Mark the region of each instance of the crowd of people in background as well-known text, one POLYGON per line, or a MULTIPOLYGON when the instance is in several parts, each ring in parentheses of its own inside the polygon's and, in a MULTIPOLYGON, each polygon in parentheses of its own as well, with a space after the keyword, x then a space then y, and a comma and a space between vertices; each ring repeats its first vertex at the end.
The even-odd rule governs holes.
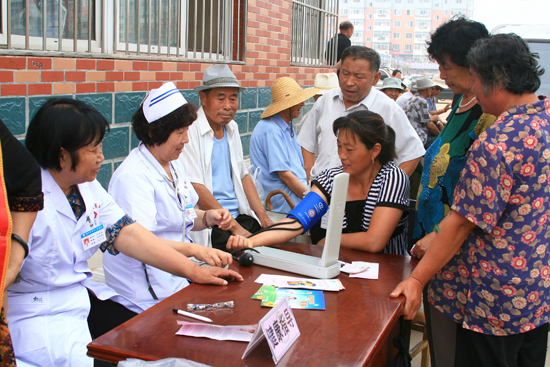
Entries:
POLYGON ((513 34, 490 35, 484 25, 458 16, 435 29, 427 43, 429 57, 439 65, 438 75, 417 77, 405 86, 401 69, 381 81, 381 56, 369 47, 351 45, 354 24, 342 21, 339 34, 328 42, 326 59, 336 63, 337 73, 317 74, 313 88, 305 88, 286 75, 271 84, 272 103, 266 108, 252 134, 250 144, 251 175, 245 161, 236 116, 243 89, 228 65, 213 65, 204 70, 202 84, 194 89, 200 100, 200 108, 188 102, 172 82, 151 90, 132 117, 132 128, 140 142, 113 173, 107 192, 96 179, 103 157, 102 142, 110 123, 93 107, 71 98, 53 98, 44 103, 30 122, 24 148, 0 121, 3 203, 0 224, 4 244, 0 257, 6 264, 3 306, 0 316, 1 360, 4 365, 36 366, 92 366, 94 361, 86 356, 87 343, 194 282, 226 286, 228 277, 242 282, 240 274, 227 268, 232 262, 231 250, 282 243, 308 231, 313 244, 324 245, 326 220, 318 217, 310 228, 293 219, 299 211, 310 212, 312 203, 330 203, 335 175, 345 172, 350 176, 340 246, 369 252, 416 256, 420 261, 411 275, 391 292, 391 297, 405 296, 404 318, 412 319, 424 303, 433 366, 544 366, 550 317, 548 218, 550 214, 550 100, 536 94, 543 71, 525 41, 513 34), (103 252, 106 283, 94 282, 87 260, 99 249, 103 252), (275 224, 264 203, 269 192, 280 191, 282 195, 270 197, 273 210, 290 216, 275 224), (456 99, 441 106, 438 95, 449 87, 456 99), (414 228, 409 228, 410 201, 416 202, 414 228), (301 110, 312 97, 315 102, 305 115, 301 110))

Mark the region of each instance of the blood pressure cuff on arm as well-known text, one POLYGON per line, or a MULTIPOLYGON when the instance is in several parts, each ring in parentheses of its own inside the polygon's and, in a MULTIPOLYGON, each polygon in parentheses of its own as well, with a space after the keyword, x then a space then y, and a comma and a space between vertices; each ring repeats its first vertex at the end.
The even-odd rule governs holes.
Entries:
POLYGON ((304 233, 308 231, 326 212, 328 210, 328 206, 324 200, 322 199, 320 195, 314 192, 309 192, 295 208, 288 214, 287 218, 294 218, 298 220, 302 225, 304 229, 304 233))

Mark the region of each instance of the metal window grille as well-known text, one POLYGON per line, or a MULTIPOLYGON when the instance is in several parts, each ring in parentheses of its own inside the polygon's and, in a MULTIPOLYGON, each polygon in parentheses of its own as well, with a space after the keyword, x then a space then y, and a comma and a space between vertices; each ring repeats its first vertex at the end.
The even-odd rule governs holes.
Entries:
POLYGON ((14 53, 31 51, 75 56, 106 55, 118 57, 201 60, 209 60, 225 62, 244 61, 246 26, 246 0, 30 0, 0 0, 0 53, 14 53))
POLYGON ((337 42, 330 42, 331 52, 327 52, 328 43, 331 38, 337 39, 338 25, 338 0, 293 0, 291 40, 291 64, 295 65, 316 66, 321 66, 334 65, 336 61, 337 42), (330 55, 328 61, 326 55, 330 55))

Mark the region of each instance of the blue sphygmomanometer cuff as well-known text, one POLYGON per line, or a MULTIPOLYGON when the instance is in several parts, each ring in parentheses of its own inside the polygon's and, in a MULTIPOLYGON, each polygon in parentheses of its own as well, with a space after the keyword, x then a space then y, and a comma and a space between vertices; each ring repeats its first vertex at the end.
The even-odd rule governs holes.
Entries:
POLYGON ((328 205, 326 203, 321 197, 320 195, 314 192, 309 192, 295 208, 288 214, 287 218, 294 218, 298 220, 302 225, 304 229, 304 232, 306 232, 325 214, 328 209, 328 205))

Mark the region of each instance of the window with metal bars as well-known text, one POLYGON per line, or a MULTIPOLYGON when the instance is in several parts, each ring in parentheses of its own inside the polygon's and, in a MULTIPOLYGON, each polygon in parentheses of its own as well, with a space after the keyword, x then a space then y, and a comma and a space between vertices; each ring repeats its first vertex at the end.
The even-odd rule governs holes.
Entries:
POLYGON ((16 51, 58 52, 76 54, 105 54, 118 56, 136 57, 140 56, 197 60, 244 61, 245 39, 246 0, 32 0, 0 0, 0 46, 7 50, 16 51))
POLYGON ((291 48, 291 65, 316 66, 321 66, 334 65, 336 62, 336 56, 337 42, 332 42, 331 44, 334 50, 328 54, 332 55, 333 60, 326 60, 325 56, 327 53, 327 45, 330 39, 338 35, 338 0, 293 0, 292 17, 291 48))

